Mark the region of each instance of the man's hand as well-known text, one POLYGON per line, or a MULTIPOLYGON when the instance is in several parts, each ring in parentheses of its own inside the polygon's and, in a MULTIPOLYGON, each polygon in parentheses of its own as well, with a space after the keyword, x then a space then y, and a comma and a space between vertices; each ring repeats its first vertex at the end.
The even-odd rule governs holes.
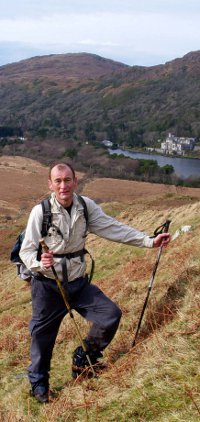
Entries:
POLYGON ((157 235, 153 240, 153 247, 158 247, 162 246, 166 247, 169 242, 170 242, 170 234, 168 233, 161 233, 157 235))
POLYGON ((53 265, 54 265, 53 252, 54 251, 48 251, 50 252, 46 252, 42 253, 41 258, 42 265, 44 269, 48 269, 49 268, 53 265))

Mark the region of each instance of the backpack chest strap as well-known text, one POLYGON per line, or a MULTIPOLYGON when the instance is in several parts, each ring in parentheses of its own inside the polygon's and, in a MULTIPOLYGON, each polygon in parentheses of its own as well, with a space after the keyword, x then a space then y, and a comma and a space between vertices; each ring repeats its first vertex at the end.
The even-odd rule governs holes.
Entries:
POLYGON ((66 259, 70 259, 78 257, 81 257, 81 261, 83 262, 83 259, 85 254, 89 254, 91 261, 91 266, 90 275, 88 277, 89 284, 91 281, 93 276, 95 264, 94 260, 90 253, 86 250, 88 249, 83 248, 81 250, 69 253, 63 254, 53 254, 54 257, 58 257, 61 258, 61 262, 62 270, 63 280, 68 281, 67 267, 66 263, 66 259))
POLYGON ((54 253, 53 256, 57 258, 65 258, 69 260, 73 258, 80 257, 83 262, 83 258, 86 253, 88 253, 86 249, 84 248, 82 249, 81 250, 69 253, 59 254, 54 253))

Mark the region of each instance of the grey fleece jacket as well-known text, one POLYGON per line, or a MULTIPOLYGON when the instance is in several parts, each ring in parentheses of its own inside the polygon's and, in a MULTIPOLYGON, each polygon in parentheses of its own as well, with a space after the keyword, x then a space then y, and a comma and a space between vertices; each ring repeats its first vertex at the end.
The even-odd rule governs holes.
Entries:
MULTIPOLYGON (((85 233, 86 223, 84 215, 84 210, 83 206, 78 199, 76 194, 74 194, 71 215, 57 201, 53 192, 50 200, 51 204, 52 220, 53 225, 49 230, 47 235, 45 241, 50 250, 57 254, 64 254, 79 251, 85 247, 85 233)), ((102 209, 92 200, 87 197, 83 197, 87 206, 88 214, 88 231, 98 236, 112 241, 140 247, 153 247, 153 240, 144 233, 120 222, 104 213, 102 209)), ((43 216, 41 204, 37 204, 31 211, 28 221, 24 240, 21 247, 20 256, 27 268, 34 272, 40 272, 47 277, 54 278, 51 269, 46 269, 42 267, 42 262, 37 260, 37 255, 39 244, 41 237, 41 231, 43 216)), ((86 267, 85 260, 81 260, 80 256, 66 261, 67 265, 68 280, 71 281, 84 275, 86 267)), ((54 261, 54 265, 59 278, 62 280, 62 275, 61 258, 55 256, 54 261)))

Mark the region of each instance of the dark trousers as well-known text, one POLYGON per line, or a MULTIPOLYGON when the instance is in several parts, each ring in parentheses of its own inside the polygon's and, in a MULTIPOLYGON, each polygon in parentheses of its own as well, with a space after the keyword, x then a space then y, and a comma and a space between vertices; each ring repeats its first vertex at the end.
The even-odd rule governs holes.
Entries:
MULTIPOLYGON (((60 293, 55 280, 50 279, 38 276, 32 280, 32 302, 33 312, 32 319, 30 323, 30 331, 32 339, 31 346, 31 364, 28 369, 29 371, 29 379, 33 387, 39 384, 48 388, 50 365, 53 349, 61 322, 63 318, 67 313, 66 306, 60 293)), ((121 311, 118 306, 107 297, 97 286, 90 284, 83 278, 79 278, 72 282, 62 284, 63 288, 67 291, 71 308, 75 310, 87 320, 93 323, 88 334, 87 339, 101 351, 110 343, 114 336, 118 327, 121 316, 121 311)))

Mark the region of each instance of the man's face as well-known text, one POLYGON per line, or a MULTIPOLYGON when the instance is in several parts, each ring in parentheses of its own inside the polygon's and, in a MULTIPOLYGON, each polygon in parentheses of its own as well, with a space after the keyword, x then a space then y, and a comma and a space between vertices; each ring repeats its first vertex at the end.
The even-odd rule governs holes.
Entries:
POLYGON ((68 166, 61 166, 57 165, 51 169, 51 179, 49 179, 49 187, 51 191, 55 192, 56 198, 61 205, 65 207, 67 207, 71 205, 73 198, 73 193, 77 185, 77 180, 75 176, 75 179, 71 170, 68 166))

